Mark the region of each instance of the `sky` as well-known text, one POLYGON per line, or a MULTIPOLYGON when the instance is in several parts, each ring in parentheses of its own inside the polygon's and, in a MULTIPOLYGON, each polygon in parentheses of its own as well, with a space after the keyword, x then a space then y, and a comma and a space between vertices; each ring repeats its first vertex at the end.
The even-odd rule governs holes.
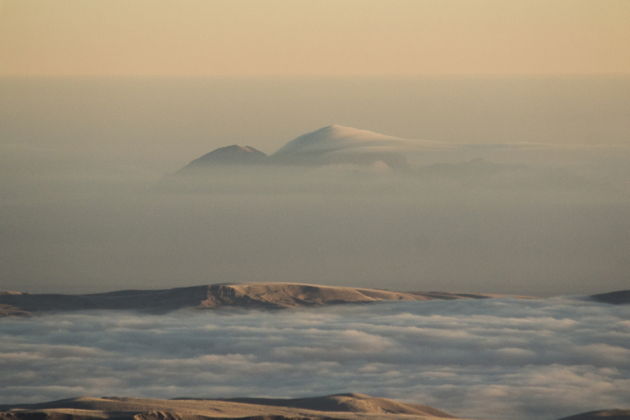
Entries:
POLYGON ((518 1, 472 0, 168 1, 0 0, 0 171, 0 288, 39 292, 89 292, 128 288, 160 288, 220 282, 289 281, 399 289, 518 293, 534 295, 585 294, 627 288, 630 241, 629 211, 630 71, 630 2, 624 0, 518 1), (163 189, 165 179, 192 160, 221 146, 243 143, 271 154, 294 137, 330 124, 339 124, 405 138, 455 144, 466 153, 427 156, 413 167, 413 177, 375 176, 352 169, 311 172, 300 169, 269 174, 225 172, 208 178, 203 188, 163 189), (519 143, 545 145, 522 151, 519 143))
POLYGON ((129 80, 4 80, 0 102, 1 129, 0 152, 0 289, 64 293, 163 288, 227 282, 285 281, 404 290, 436 290, 540 295, 589 294, 627 288, 630 265, 630 151, 628 147, 630 83, 627 79, 389 80, 367 78, 361 81, 335 80, 210 81, 173 79, 129 80), (224 168, 190 184, 170 185, 170 176, 192 160, 216 148, 235 143, 251 145, 271 154, 291 139, 330 123, 339 123, 411 139, 428 140, 459 147, 452 153, 421 153, 408 175, 376 174, 355 168, 275 168, 270 171, 224 168))
POLYGON ((547 75, 630 74, 630 2, 623 0, 322 0, 210 0, 110 0, 0 0, 0 75, 27 76, 302 76, 447 75, 476 74, 504 75, 541 74, 547 75))

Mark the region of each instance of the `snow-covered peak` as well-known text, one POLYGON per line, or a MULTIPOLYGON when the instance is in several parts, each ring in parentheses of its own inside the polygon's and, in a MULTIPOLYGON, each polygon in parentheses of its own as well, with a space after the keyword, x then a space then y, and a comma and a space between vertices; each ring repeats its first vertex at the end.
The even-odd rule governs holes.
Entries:
POLYGON ((419 140, 411 140, 347 126, 332 124, 302 135, 290 141, 273 154, 269 156, 250 146, 231 145, 217 149, 195 160, 184 168, 184 172, 195 169, 216 167, 218 165, 290 165, 303 166, 356 165, 377 168, 405 168, 408 164, 409 158, 419 153, 448 150, 451 146, 442 143, 419 140))
POLYGON ((300 136, 289 142, 273 155, 280 156, 288 154, 300 153, 331 152, 341 149, 354 148, 361 148, 373 146, 392 146, 398 144, 404 143, 403 139, 367 130, 360 129, 336 124, 333 124, 300 136))

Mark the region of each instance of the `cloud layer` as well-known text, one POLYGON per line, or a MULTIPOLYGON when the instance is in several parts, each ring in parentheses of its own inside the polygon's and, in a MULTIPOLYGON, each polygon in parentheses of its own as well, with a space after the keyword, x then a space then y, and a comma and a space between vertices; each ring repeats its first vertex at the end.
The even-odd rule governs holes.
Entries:
POLYGON ((34 402, 80 395, 146 396, 159 398, 253 396, 295 397, 353 391, 423 403, 463 416, 490 419, 551 419, 596 408, 622 406, 630 399, 630 308, 563 298, 541 300, 492 300, 408 302, 273 312, 198 312, 184 311, 167 316, 139 315, 121 312, 65 314, 29 319, 4 319, 0 325, 0 369, 3 373, 0 403, 34 402))

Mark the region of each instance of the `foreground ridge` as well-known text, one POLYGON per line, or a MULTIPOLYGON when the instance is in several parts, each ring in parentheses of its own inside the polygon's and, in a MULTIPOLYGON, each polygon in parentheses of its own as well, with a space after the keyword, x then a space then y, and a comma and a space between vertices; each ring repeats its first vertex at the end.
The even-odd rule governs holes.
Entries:
MULTIPOLYGON (((189 398, 163 399, 113 397, 81 397, 31 404, 0 405, 0 420, 203 420, 207 419, 272 420, 357 420, 361 419, 378 420, 437 420, 442 419, 467 420, 429 406, 376 397, 358 393, 346 393, 315 397, 287 399, 273 398, 245 398, 211 399, 189 398)), ((630 420, 630 409, 607 409, 573 415, 558 420, 630 420)))
POLYGON ((89 420, 93 419, 140 420, 194 420, 205 419, 278 420, 391 419, 428 420, 449 418, 458 419, 447 413, 425 405, 406 403, 390 399, 373 397, 363 394, 349 393, 317 397, 293 399, 245 398, 223 399, 195 399, 183 398, 170 400, 135 398, 103 397, 81 397, 35 404, 0 406, 0 420, 89 420))

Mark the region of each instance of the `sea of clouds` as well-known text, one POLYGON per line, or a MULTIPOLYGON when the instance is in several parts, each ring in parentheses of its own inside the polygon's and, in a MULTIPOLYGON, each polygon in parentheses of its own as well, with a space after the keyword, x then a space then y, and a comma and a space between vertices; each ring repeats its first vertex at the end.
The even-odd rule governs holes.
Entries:
POLYGON ((127 312, 86 312, 39 316, 28 319, 6 318, 0 322, 0 404, 44 401, 82 395, 103 396, 138 396, 160 398, 187 397, 208 398, 246 396, 297 397, 346 392, 359 392, 431 405, 456 415, 482 419, 549 420, 587 410, 627 406, 630 399, 630 307, 596 303, 568 297, 528 300, 502 299, 384 303, 269 312, 253 311, 182 311, 166 315, 143 315, 127 312))

